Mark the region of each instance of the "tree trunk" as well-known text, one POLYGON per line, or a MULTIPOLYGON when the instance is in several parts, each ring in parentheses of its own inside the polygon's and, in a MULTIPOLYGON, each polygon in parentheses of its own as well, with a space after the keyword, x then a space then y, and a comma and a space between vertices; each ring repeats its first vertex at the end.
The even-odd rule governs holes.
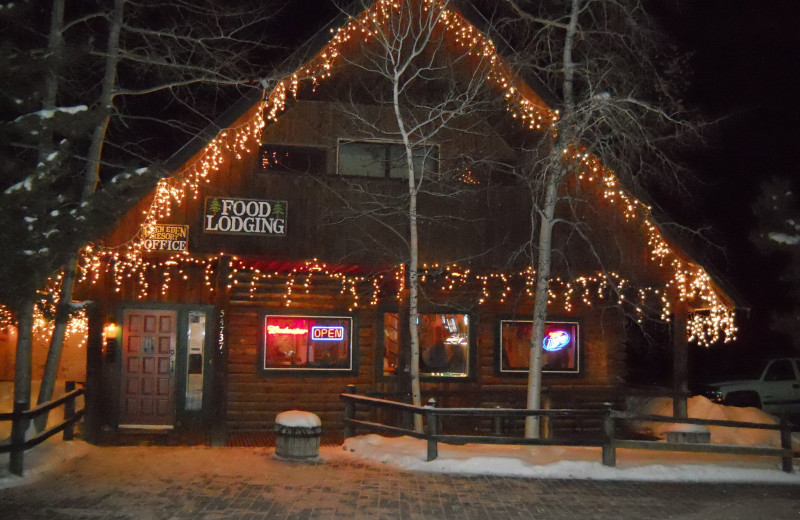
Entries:
MULTIPOLYGON (((550 152, 554 159, 551 163, 553 171, 546 173, 544 183, 545 196, 544 205, 539 212, 540 219, 534 304, 527 394, 527 409, 539 409, 541 405, 543 352, 542 345, 547 314, 548 288, 551 268, 552 250, 552 237, 559 184, 567 172, 560 165, 563 160, 562 151, 569 142, 567 136, 575 105, 573 89, 576 66, 572 57, 573 44, 578 34, 578 16, 580 12, 580 0, 572 0, 570 6, 570 18, 565 31, 565 41, 562 59, 563 72, 563 98, 564 105, 561 120, 566 128, 559 128, 559 135, 550 152)), ((538 438, 540 434, 539 417, 526 417, 525 426, 525 438, 538 438)))
POLYGON ((104 117, 99 120, 93 131, 84 174, 84 183, 81 198, 82 203, 87 201, 96 189, 99 178, 99 171, 104 141, 110 119, 117 77, 117 69, 119 61, 119 42, 124 10, 127 0, 115 0, 113 10, 109 19, 109 32, 101 93, 97 103, 99 107, 104 113, 104 117))
POLYGON ((16 350, 14 392, 14 403, 22 405, 20 409, 26 410, 30 408, 31 396, 32 352, 32 339, 33 319, 34 301, 32 296, 27 296, 22 302, 17 314, 18 322, 18 330, 16 350))
MULTIPOLYGON (((84 180, 81 196, 81 203, 87 202, 96 189, 99 178, 99 171, 104 141, 110 118, 119 61, 119 43, 124 10, 127 0, 115 0, 113 10, 109 19, 109 32, 101 93, 97 103, 105 116, 97 123, 92 134, 84 175, 84 180)), ((68 259, 64 269, 64 276, 56 316, 56 321, 51 341, 38 400, 39 403, 49 400, 52 395, 64 341, 64 336, 69 318, 68 307, 72 299, 76 265, 79 252, 75 251, 68 259)), ((39 432, 46 426, 47 417, 45 413, 36 422, 36 427, 39 432)))
MULTIPOLYGON (((48 41, 49 68, 45 77, 42 110, 53 110, 56 105, 59 81, 59 76, 57 68, 60 64, 63 53, 63 33, 65 0, 54 0, 51 15, 51 23, 48 41)), ((52 125, 46 124, 40 133, 39 162, 44 162, 54 149, 52 125)))
MULTIPOLYGON (((413 152, 408 131, 407 132, 400 107, 399 92, 399 74, 393 78, 393 102, 397 125, 405 148, 408 173, 409 222, 408 307, 410 342, 410 377, 412 404, 420 407, 422 403, 420 381, 419 363, 420 357, 418 321, 418 260, 419 256, 418 235, 417 195, 418 189, 413 161, 413 152)), ((415 432, 423 433, 423 422, 421 414, 414 414, 414 424, 415 432)))
MULTIPOLYGON (((60 294, 57 306, 54 326, 37 401, 37 404, 41 404, 52 399, 53 394, 64 343, 66 330, 71 314, 70 309, 76 272, 77 252, 72 254, 65 265, 60 294)), ((37 432, 43 431, 46 426, 49 413, 45 412, 33 421, 37 432)))
MULTIPOLYGON (((537 265, 531 337, 529 370, 527 394, 527 409, 539 409, 541 405, 543 353, 542 345, 547 314, 548 289, 551 267, 552 241, 558 182, 562 175, 555 173, 548 176, 547 180, 544 205, 541 209, 540 218, 537 265)), ((525 423, 525 438, 538 438, 540 433, 539 422, 539 417, 527 416, 525 423)))

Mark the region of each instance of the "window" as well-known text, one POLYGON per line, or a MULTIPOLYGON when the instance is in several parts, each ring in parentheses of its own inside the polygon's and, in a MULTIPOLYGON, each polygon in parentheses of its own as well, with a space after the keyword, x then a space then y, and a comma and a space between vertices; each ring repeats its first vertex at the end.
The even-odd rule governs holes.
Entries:
POLYGON ((262 171, 271 173, 276 172, 284 173, 286 172, 320 174, 324 174, 326 170, 326 156, 325 149, 316 147, 266 143, 261 146, 261 167, 262 171))
MULTIPOLYGON (((543 372, 560 373, 578 373, 580 369, 579 343, 579 327, 577 322, 547 322, 545 326, 543 345, 544 350, 543 367, 543 372)), ((500 373, 527 373, 529 368, 530 345, 532 328, 532 321, 510 320, 501 320, 500 325, 500 373)))
POLYGON ((203 371, 206 331, 206 313, 202 311, 188 311, 187 352, 187 369, 185 395, 185 410, 201 410, 202 408, 204 378, 203 371))
MULTIPOLYGON (((408 171, 405 150, 403 144, 383 142, 362 142, 340 141, 338 148, 338 159, 337 170, 340 175, 375 178, 408 178, 408 171)), ((438 172, 438 147, 434 146, 415 147, 412 153, 415 171, 427 174, 433 174, 438 172)))
POLYGON ((266 315, 264 325, 264 339, 263 369, 268 370, 352 370, 352 318, 339 316, 308 316, 266 315))
POLYGON ((792 364, 789 360, 777 360, 772 363, 765 374, 765 381, 782 381, 795 380, 796 378, 792 364))
MULTIPOLYGON (((420 348, 420 375, 428 377, 465 378, 469 375, 470 341, 469 318, 467 314, 418 314, 418 325, 420 348)), ((399 315, 395 313, 384 313, 384 375, 394 375, 399 367, 401 336, 399 315)))

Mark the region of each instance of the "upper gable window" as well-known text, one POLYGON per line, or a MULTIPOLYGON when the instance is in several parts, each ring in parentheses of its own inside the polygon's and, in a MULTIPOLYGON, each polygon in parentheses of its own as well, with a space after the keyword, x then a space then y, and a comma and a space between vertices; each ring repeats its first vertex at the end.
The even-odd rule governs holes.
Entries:
MULTIPOLYGON (((408 169, 404 145, 399 143, 385 142, 350 141, 340 140, 338 144, 337 165, 337 171, 340 175, 347 176, 375 178, 395 178, 399 179, 408 178, 408 169)), ((412 156, 415 173, 434 174, 438 172, 438 146, 421 146, 413 149, 412 156)))
POLYGON ((272 173, 297 173, 324 174, 326 169, 326 149, 319 147, 290 145, 282 144, 266 143, 261 146, 260 160, 262 171, 272 173))

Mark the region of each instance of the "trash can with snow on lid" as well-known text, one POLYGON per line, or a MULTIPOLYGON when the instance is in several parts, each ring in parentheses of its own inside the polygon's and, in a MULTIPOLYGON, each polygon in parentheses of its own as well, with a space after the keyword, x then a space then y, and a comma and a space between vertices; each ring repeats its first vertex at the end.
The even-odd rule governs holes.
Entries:
POLYGON ((310 412, 291 410, 279 413, 276 417, 274 430, 276 439, 276 455, 283 458, 292 459, 306 459, 318 457, 322 429, 320 420, 318 416, 310 412))

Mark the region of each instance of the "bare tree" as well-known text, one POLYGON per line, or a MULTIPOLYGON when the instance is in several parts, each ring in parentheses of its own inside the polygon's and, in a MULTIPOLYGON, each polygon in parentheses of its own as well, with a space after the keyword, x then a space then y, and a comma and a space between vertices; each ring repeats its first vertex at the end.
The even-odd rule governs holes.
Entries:
MULTIPOLYGON (((527 405, 531 409, 541 408, 542 372, 542 345, 547 312, 549 282, 551 277, 555 230, 560 225, 589 239, 574 212, 576 192, 565 189, 565 181, 578 175, 595 159, 602 161, 601 167, 614 172, 613 182, 622 181, 627 188, 641 195, 643 186, 665 185, 682 186, 684 168, 673 158, 676 147, 697 135, 698 126, 691 123, 679 99, 672 94, 681 79, 671 74, 679 62, 673 60, 643 3, 638 0, 578 0, 548 1, 506 0, 503 6, 509 10, 499 15, 509 36, 521 48, 515 66, 539 78, 559 100, 559 119, 554 123, 552 144, 531 151, 526 172, 533 199, 532 233, 527 252, 536 269, 527 405)), ((525 432, 527 437, 538 437, 538 418, 528 417, 525 432)), ((589 249, 599 258, 594 245, 588 241, 589 249)))
MULTIPOLYGON (((80 247, 106 228, 112 206, 119 211, 131 203, 123 198, 127 190, 135 194, 164 173, 155 168, 136 168, 153 156, 153 144, 164 138, 184 142, 210 123, 216 98, 234 95, 241 88, 261 88, 256 81, 264 76, 257 63, 269 47, 263 41, 261 30, 271 15, 268 5, 248 5, 245 1, 219 8, 182 1, 153 5, 123 0, 114 0, 113 4, 67 3, 55 0, 48 11, 51 19, 47 47, 44 52, 13 40, 18 36, 34 42, 39 33, 34 22, 28 34, 6 33, 7 58, 17 73, 32 79, 34 87, 14 100, 17 116, 3 125, 15 137, 2 143, 14 161, 3 166, 17 178, 6 189, 4 203, 35 207, 24 220, 3 229, 5 234, 16 233, 20 225, 24 232, 17 242, 20 248, 29 252, 3 274, 11 279, 27 272, 20 318, 31 315, 35 292, 58 266, 63 266, 53 332, 38 402, 51 399, 68 320, 75 308, 71 301, 80 247), (200 91, 210 93, 211 103, 201 104, 188 113, 183 101, 200 91), (58 196, 46 197, 43 190, 56 190, 58 196), (30 135, 39 136, 31 143, 30 135)), ((25 369, 24 359, 30 359, 30 342, 19 341, 18 381, 15 387, 15 402, 30 402, 30 369, 25 369)), ((20 18, 40 13, 41 6, 19 6, 20 18)), ((20 331, 20 338, 31 338, 30 330, 20 331)), ((41 430, 47 422, 44 415, 36 425, 41 430)), ((28 321, 19 323, 20 329, 29 327, 28 321)))
MULTIPOLYGON (((352 195, 341 198, 350 212, 338 216, 344 219, 366 218, 373 221, 403 244, 402 262, 406 267, 407 310, 410 358, 407 366, 412 404, 422 405, 420 382, 420 342, 418 324, 420 297, 420 253, 419 226, 424 219, 434 217, 420 212, 419 196, 452 197, 464 186, 452 181, 457 173, 455 165, 469 165, 473 159, 461 156, 456 159, 435 146, 467 134, 475 134, 490 103, 489 89, 490 57, 479 47, 487 41, 460 42, 448 26, 461 19, 447 0, 435 1, 401 0, 397 2, 379 2, 356 17, 350 17, 350 28, 360 35, 366 35, 354 51, 343 52, 343 69, 327 80, 339 94, 348 92, 348 100, 338 102, 338 107, 357 140, 395 144, 401 153, 388 158, 391 162, 389 177, 405 177, 405 193, 393 193, 374 188, 374 183, 352 177, 344 181, 352 195), (355 200, 352 193, 361 194, 355 200)), ((418 414, 415 418, 415 429, 421 432, 423 419, 418 414)), ((386 244, 386 239, 376 238, 373 245, 386 244)), ((361 6, 366 10, 372 3, 361 6)))

